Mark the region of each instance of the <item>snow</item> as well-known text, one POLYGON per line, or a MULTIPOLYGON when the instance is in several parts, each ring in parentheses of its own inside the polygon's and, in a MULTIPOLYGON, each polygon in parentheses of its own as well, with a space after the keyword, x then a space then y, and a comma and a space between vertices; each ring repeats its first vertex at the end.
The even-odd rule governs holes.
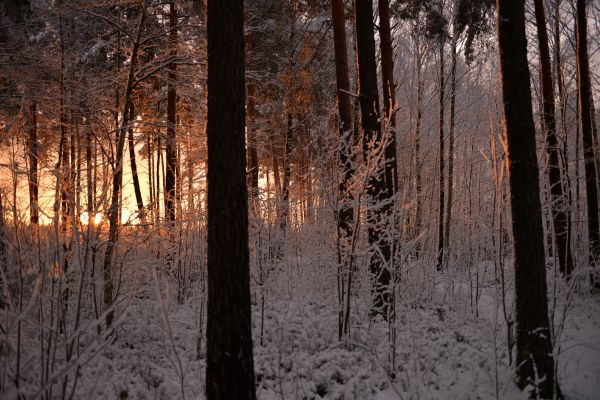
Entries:
MULTIPOLYGON (((391 370, 391 348, 388 324, 382 321, 369 323, 367 297, 363 295, 367 285, 359 285, 354 303, 353 326, 349 340, 338 341, 334 275, 322 264, 295 260, 292 267, 272 270, 265 288, 266 292, 263 345, 260 344, 260 287, 253 287, 253 329, 255 368, 258 398, 264 400, 297 399, 362 399, 385 400, 410 399, 526 399, 526 395, 518 390, 513 382, 513 366, 508 364, 505 324, 497 289, 491 277, 483 280, 478 316, 469 308, 468 283, 460 274, 445 276, 445 283, 436 285, 432 296, 421 296, 429 300, 415 301, 400 292, 397 309, 395 374, 391 370), (457 281, 454 285, 447 285, 447 279, 457 281)), ((204 399, 204 352, 197 354, 198 338, 205 333, 199 331, 200 297, 190 298, 182 306, 170 300, 168 281, 160 281, 160 297, 155 280, 148 278, 132 299, 116 338, 95 358, 81 369, 76 398, 97 399, 106 398, 155 399, 204 399), (168 334, 167 320, 172 332, 172 339, 168 334)), ((596 400, 600 391, 600 299, 580 292, 571 299, 560 339, 558 371, 562 391, 567 399, 596 400)), ((559 299, 554 324, 560 324, 566 300, 559 299)))

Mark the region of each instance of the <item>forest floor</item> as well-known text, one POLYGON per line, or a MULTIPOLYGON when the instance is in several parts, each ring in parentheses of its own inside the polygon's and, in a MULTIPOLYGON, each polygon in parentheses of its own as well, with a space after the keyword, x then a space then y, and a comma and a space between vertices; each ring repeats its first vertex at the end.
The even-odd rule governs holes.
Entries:
MULTIPOLYGON (((284 268, 271 272, 264 288, 265 298, 264 315, 261 311, 260 288, 253 282, 253 334, 258 398, 263 400, 290 399, 526 399, 513 383, 513 366, 509 365, 502 300, 488 266, 481 266, 480 286, 477 313, 470 300, 473 296, 466 274, 445 275, 442 284, 414 285, 399 294, 395 335, 395 357, 392 356, 389 324, 382 321, 369 323, 367 303, 361 299, 368 298, 367 278, 359 277, 353 302, 352 327, 350 337, 342 342, 338 341, 336 283, 335 269, 329 270, 318 261, 294 260, 284 268)), ((172 300, 175 287, 166 281, 151 278, 132 292, 115 340, 81 369, 76 398, 95 399, 149 399, 203 399, 205 364, 202 337, 200 298, 191 296, 181 305, 172 300)), ((556 289, 555 330, 558 334, 558 373, 561 387, 566 399, 592 400, 600 398, 600 297, 574 291, 570 300, 566 299, 567 289, 556 289)))

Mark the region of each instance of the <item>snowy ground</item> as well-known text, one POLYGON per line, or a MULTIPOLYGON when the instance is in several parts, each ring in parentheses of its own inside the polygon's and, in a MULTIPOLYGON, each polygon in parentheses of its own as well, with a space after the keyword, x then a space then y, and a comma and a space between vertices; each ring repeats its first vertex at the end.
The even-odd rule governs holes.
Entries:
MULTIPOLYGON (((335 276, 316 263, 299 264, 294 267, 272 273, 266 286, 264 329, 261 345, 261 314, 258 288, 254 287, 253 328, 258 399, 268 400, 285 399, 515 399, 526 398, 512 383, 513 367, 508 365, 505 324, 498 292, 483 275, 478 316, 474 313, 469 300, 468 282, 459 275, 446 277, 443 284, 434 285, 431 292, 422 292, 417 302, 411 289, 401 294, 397 311, 395 370, 393 372, 389 328, 384 322, 369 323, 367 304, 358 297, 354 301, 353 327, 351 338, 343 343, 337 340, 335 276)), ((76 397, 90 399, 113 398, 148 399, 203 398, 205 361, 201 343, 199 299, 191 297, 182 305, 163 299, 170 298, 167 281, 161 281, 160 296, 156 284, 150 281, 132 296, 116 340, 82 368, 76 397)), ((558 373, 563 393, 567 399, 591 400, 600 398, 600 298, 576 292, 571 302, 566 300, 566 294, 558 295, 555 317, 556 327, 564 321, 559 341, 558 373)))

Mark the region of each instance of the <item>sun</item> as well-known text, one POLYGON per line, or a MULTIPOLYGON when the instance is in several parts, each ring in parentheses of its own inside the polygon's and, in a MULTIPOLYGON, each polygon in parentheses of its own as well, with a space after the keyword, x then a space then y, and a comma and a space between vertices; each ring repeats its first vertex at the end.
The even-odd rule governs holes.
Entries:
POLYGON ((80 217, 80 220, 83 225, 88 225, 90 222, 94 225, 100 225, 104 216, 100 213, 93 213, 83 212, 80 217))

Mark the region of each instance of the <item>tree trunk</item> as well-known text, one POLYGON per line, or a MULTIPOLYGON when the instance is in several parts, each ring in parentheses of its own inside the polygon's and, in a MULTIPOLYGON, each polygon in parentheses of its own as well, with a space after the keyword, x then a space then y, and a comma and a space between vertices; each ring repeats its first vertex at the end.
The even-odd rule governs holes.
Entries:
MULTIPOLYGON (((353 216, 352 195, 348 189, 348 185, 354 174, 353 158, 352 153, 354 145, 352 130, 352 109, 351 98, 349 94, 350 90, 348 55, 344 8, 343 0, 330 0, 333 29, 336 74, 337 100, 339 119, 339 131, 340 141, 338 151, 338 163, 342 174, 339 182, 340 204, 338 212, 338 232, 343 251, 348 248, 348 242, 352 235, 352 224, 353 216)), ((340 261, 345 262, 345 253, 340 261)))
MULTIPOLYGON (((574 264, 572 252, 573 224, 572 210, 573 200, 573 191, 569 174, 569 161, 568 152, 569 132, 566 119, 567 111, 567 100, 565 96, 565 86, 563 76, 561 50, 560 15, 560 0, 556 0, 554 13, 555 23, 554 33, 555 49, 555 68, 556 84, 558 92, 558 102, 560 106, 560 117, 563 134, 563 148, 559 153, 562 157, 564 172, 563 176, 564 182, 563 188, 567 197, 566 211, 567 215, 566 235, 567 245, 570 250, 571 256, 571 263, 574 264)), ((578 143, 578 136, 576 133, 574 142, 578 143)), ((567 259, 567 268, 568 266, 568 257, 567 259)))
POLYGON ((86 177, 87 195, 86 210, 88 214, 88 222, 89 224, 93 223, 95 217, 94 210, 95 212, 94 195, 93 182, 95 182, 95 178, 93 175, 92 152, 92 146, 96 147, 95 146, 95 142, 93 143, 92 135, 93 135, 92 131, 89 125, 86 125, 86 170, 86 177))
POLYGON ((554 364, 548 314, 546 273, 537 158, 530 86, 525 28, 524 0, 497 0, 498 16, 497 22, 501 85, 503 98, 506 135, 508 146, 509 180, 511 191, 511 199, 516 293, 517 369, 518 385, 523 389, 529 385, 533 385, 532 397, 553 398, 555 387, 554 364))
POLYGON ((414 237, 417 242, 415 245, 415 258, 419 260, 421 251, 421 241, 419 237, 422 229, 422 215, 421 196, 422 186, 420 154, 420 142, 422 118, 423 100, 423 84, 421 76, 422 70, 422 58, 419 32, 415 32, 416 62, 417 97, 416 104, 417 111, 414 144, 415 189, 416 203, 414 231, 415 231, 414 237))
POLYGON ((556 118, 553 81, 545 13, 543 0, 534 0, 540 56, 540 68, 543 103, 543 124, 546 135, 546 149, 548 156, 548 167, 551 201, 551 210, 554 227, 554 232, 560 272, 564 275, 569 276, 573 269, 573 263, 567 225, 568 221, 566 208, 567 204, 564 193, 559 160, 559 150, 556 132, 556 118))
MULTIPOLYGON (((284 163, 283 169, 284 169, 283 179, 282 198, 280 221, 280 227, 283 237, 285 238, 287 231, 287 227, 289 215, 290 180, 291 174, 291 154, 292 128, 293 119, 292 114, 288 112, 285 140, 284 163)), ((279 256, 281 256, 281 247, 280 250, 279 256)))
POLYGON ((248 153, 248 185, 250 186, 249 195, 251 209, 256 208, 257 204, 254 203, 258 201, 259 193, 259 188, 258 184, 259 180, 258 154, 256 134, 256 123, 255 118, 256 114, 255 103, 255 86, 250 82, 247 86, 247 117, 248 153))
POLYGON ((137 59, 146 13, 145 4, 142 4, 139 19, 136 38, 132 50, 131 61, 126 89, 122 123, 118 133, 117 147, 114 161, 113 184, 110 206, 108 210, 109 232, 105 253, 103 265, 103 278, 104 290, 103 297, 105 309, 109 310, 106 315, 106 322, 107 328, 111 326, 114 318, 114 310, 112 310, 113 298, 112 265, 112 258, 115 248, 118 234, 120 194, 122 185, 123 165, 123 156, 126 133, 127 128, 128 130, 134 76, 137 63, 137 59))
POLYGON ((144 221, 145 218, 143 201, 139 179, 137 169, 135 146, 134 134, 133 129, 133 122, 135 119, 135 110, 133 106, 130 109, 130 114, 129 121, 131 121, 131 124, 128 129, 128 146, 129 150, 130 164, 135 195, 139 216, 140 220, 144 221))
MULTIPOLYGON (((167 223, 175 222, 176 179, 177 165, 177 153, 176 130, 177 111, 176 108, 177 99, 176 82, 176 64, 172 61, 168 67, 168 83, 167 106, 167 117, 166 154, 165 197, 165 214, 167 223)), ((178 38, 177 27, 177 13, 175 4, 175 0, 170 0, 169 4, 170 10, 170 16, 169 23, 170 31, 169 38, 170 56, 174 59, 177 55, 178 38)))
POLYGON ((385 180, 386 190, 393 196, 397 189, 398 182, 397 173, 396 140, 396 114, 397 108, 394 76, 393 47, 390 23, 390 15, 389 0, 378 0, 379 16, 379 29, 381 61, 383 97, 384 103, 385 139, 385 180))
POLYGON ((445 256, 444 252, 445 248, 444 241, 444 219, 445 197, 445 177, 444 173, 445 165, 444 160, 445 154, 444 143, 445 139, 444 134, 444 102, 445 93, 444 50, 444 39, 440 37, 439 48, 439 71, 440 75, 439 80, 439 116, 438 120, 439 138, 439 193, 438 238, 438 243, 437 262, 436 267, 438 271, 443 269, 445 256))
MULTIPOLYGON (((444 244, 445 252, 447 253, 450 246, 450 230, 452 213, 453 193, 454 144, 455 138, 455 117, 456 95, 456 79, 457 57, 457 46, 458 34, 456 28, 456 16, 454 20, 451 47, 450 97, 450 112, 448 150, 448 172, 447 195, 445 222, 444 244)), ((445 255, 446 263, 448 262, 448 254, 445 255)), ((457 7, 457 1, 454 6, 457 7)), ((454 13, 458 12, 455 9, 454 13)))
POLYGON ((271 146, 272 157, 273 169, 274 179, 275 191, 277 197, 281 191, 281 180, 280 175, 278 158, 275 149, 275 147, 272 143, 271 146))
POLYGON ((29 183, 30 211, 30 218, 31 224, 37 225, 39 221, 38 194, 39 190, 38 177, 38 153, 37 130, 37 104, 35 101, 31 101, 30 106, 30 118, 28 144, 29 170, 29 183))
POLYGON ((588 221, 588 235, 589 263, 594 269, 591 276, 593 286, 600 287, 600 281, 597 275, 597 269, 600 264, 600 229, 598 211, 597 171, 593 136, 591 98, 591 88, 587 42, 587 29, 586 0, 577 0, 577 45, 577 73, 579 93, 579 122, 583 140, 585 179, 587 197, 588 221))
POLYGON ((252 347, 249 266, 247 198, 244 137, 245 112, 243 0, 223 2, 208 1, 207 33, 208 37, 208 120, 207 124, 208 168, 207 178, 208 190, 208 236, 207 240, 208 286, 207 353, 206 390, 207 400, 256 399, 252 347))
POLYGON ((372 315, 380 315, 387 320, 391 317, 392 308, 391 299, 390 274, 391 244, 386 227, 393 202, 393 192, 387 190, 385 179, 392 175, 388 164, 381 160, 381 147, 383 140, 381 127, 375 47, 372 0, 355 0, 355 17, 357 41, 357 51, 359 72, 361 121, 364 137, 363 142, 365 156, 370 166, 367 190, 367 214, 368 238, 371 249, 370 254, 369 266, 372 282, 372 315))

